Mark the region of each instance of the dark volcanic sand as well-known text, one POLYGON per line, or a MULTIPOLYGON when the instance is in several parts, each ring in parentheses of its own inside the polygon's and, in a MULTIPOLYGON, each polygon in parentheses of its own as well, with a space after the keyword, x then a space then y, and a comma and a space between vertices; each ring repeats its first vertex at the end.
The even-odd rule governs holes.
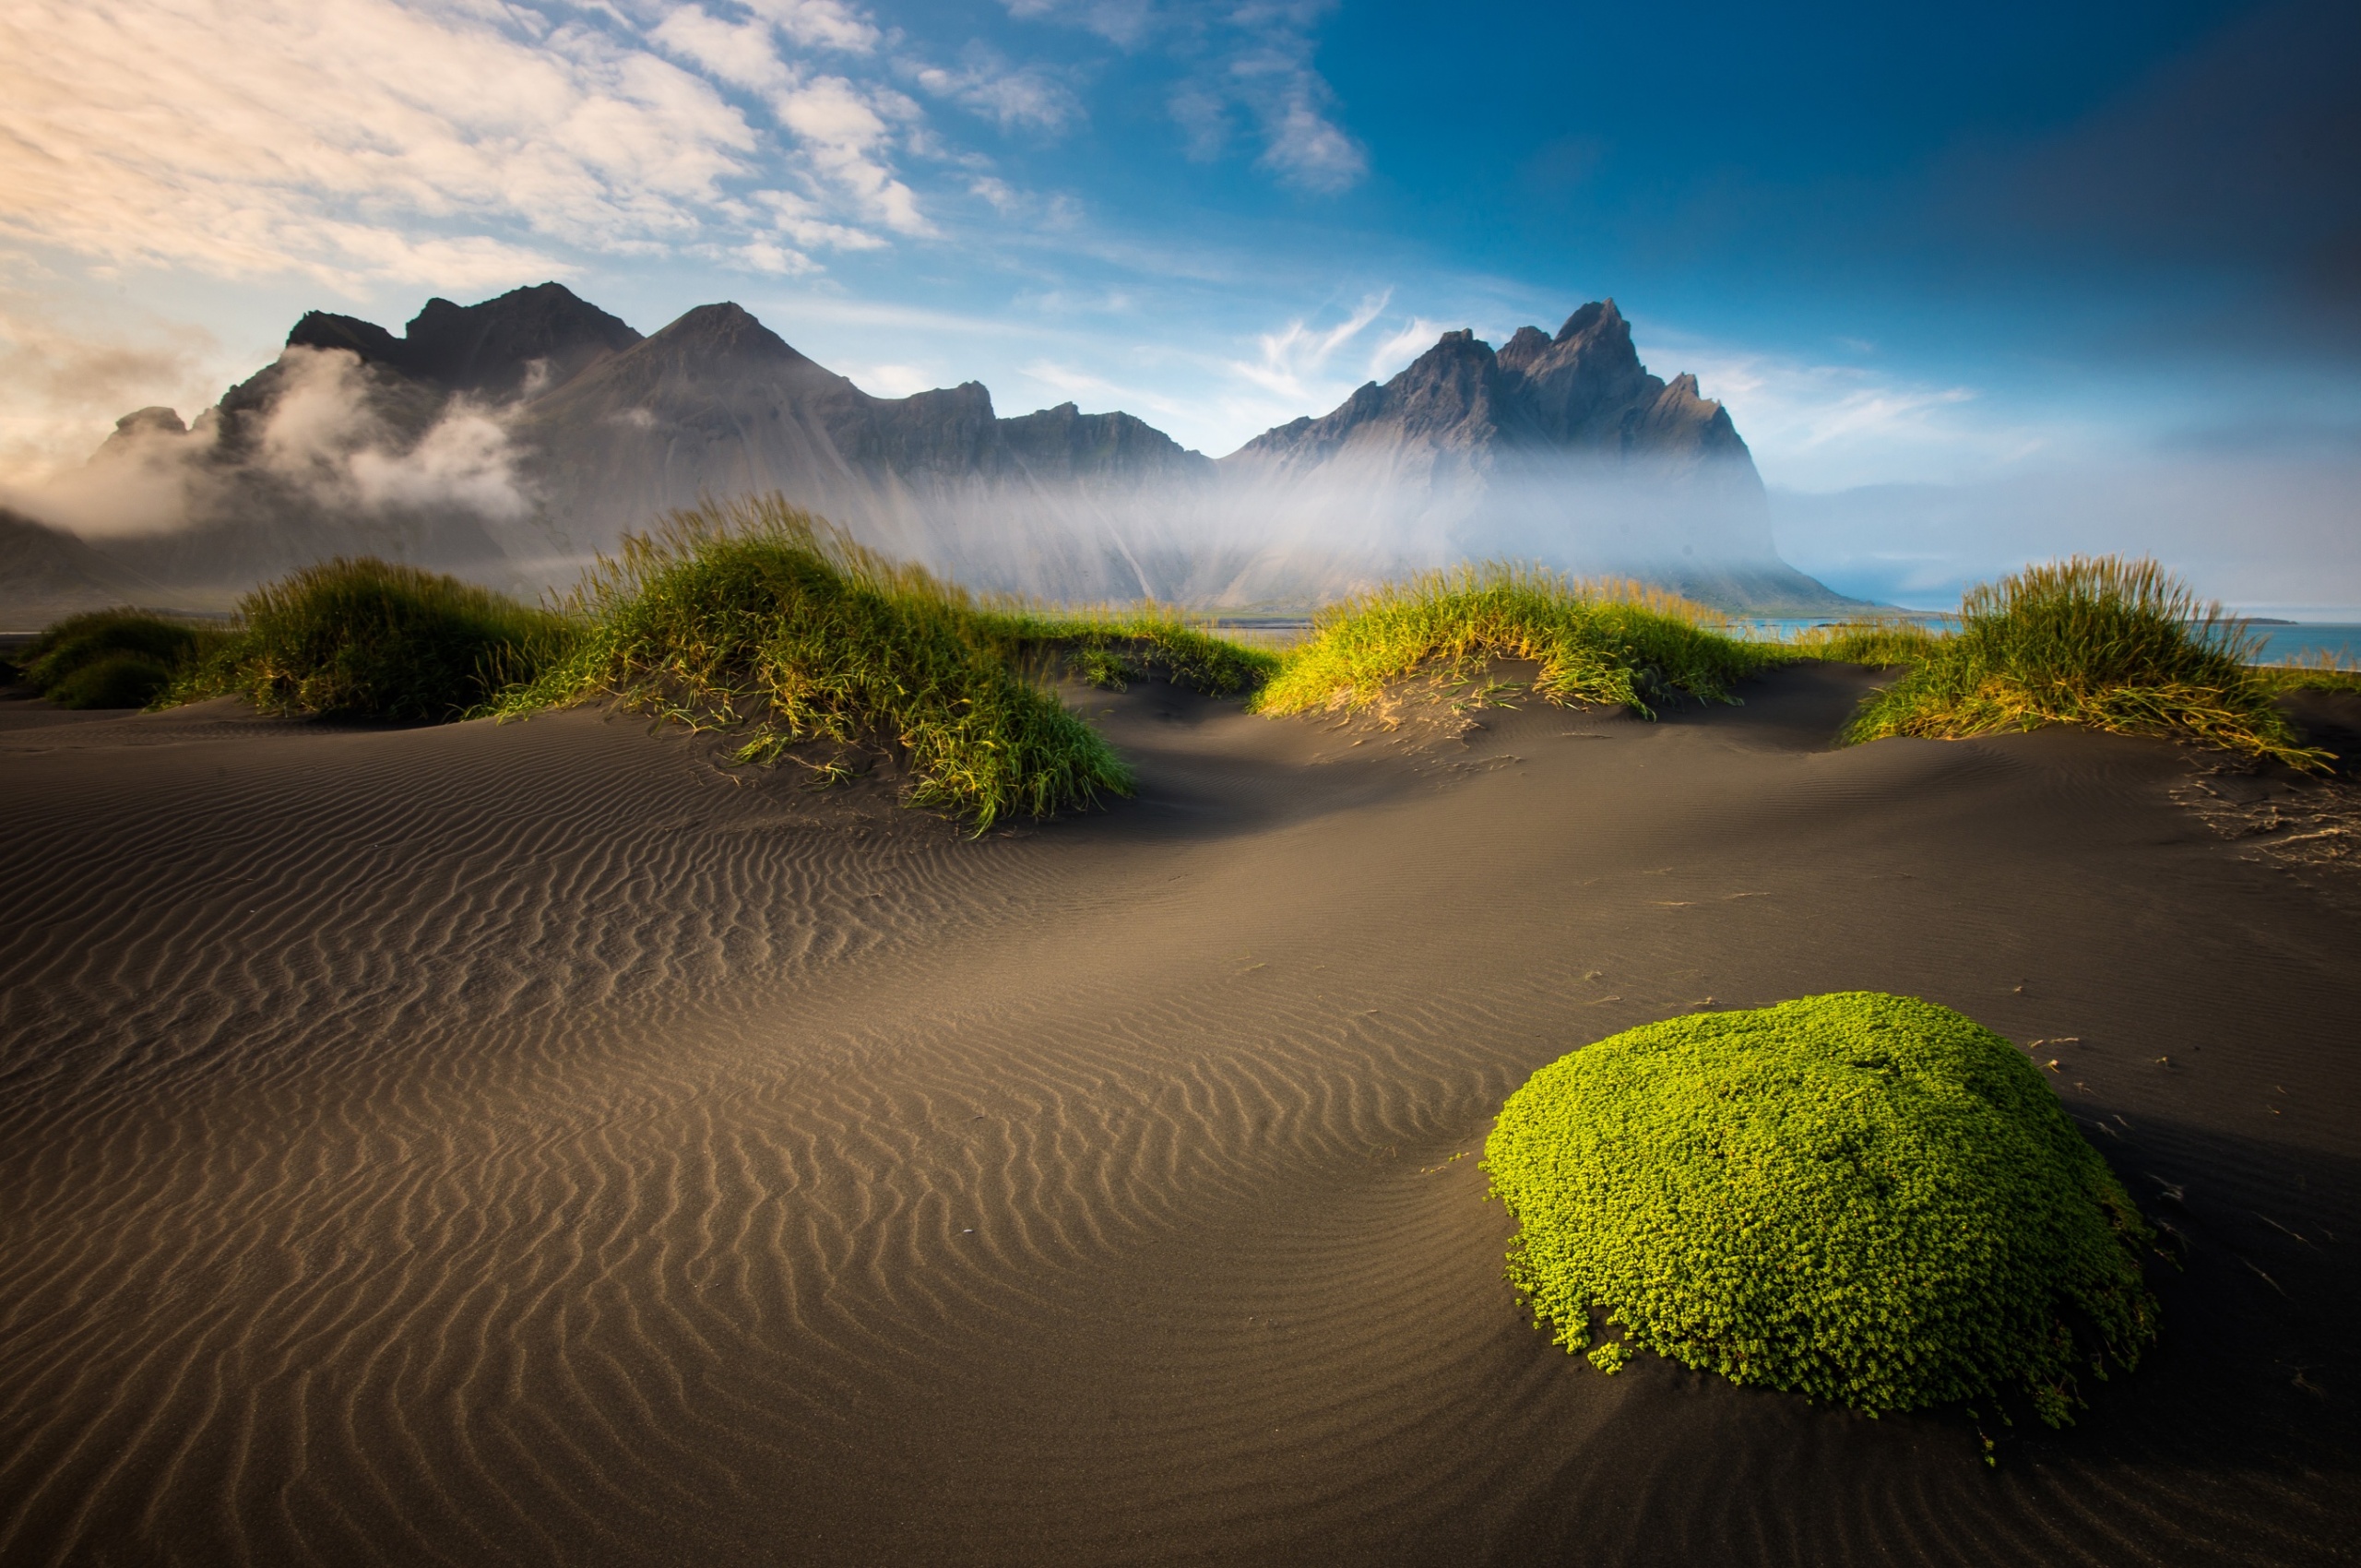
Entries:
POLYGON ((1533 707, 1455 742, 1258 719, 1155 687, 1086 699, 1141 769, 1143 797, 1104 814, 969 843, 870 795, 808 796, 784 773, 733 779, 696 740, 590 713, 433 730, 339 731, 185 714, 8 724, 0 754, 0 1562, 1504 1563, 2305 1563, 2346 1561, 2361 1530, 2361 1077, 2355 918, 2173 802, 2193 760, 2167 745, 2074 733, 1827 749, 1863 677, 1804 668, 1755 685, 1746 707, 1638 721, 1533 707), (1960 1417, 1870 1420, 1643 1360, 1608 1380, 1531 1330, 1500 1277, 1507 1225, 1473 1158, 1504 1094, 1564 1050, 1654 1017, 1857 986, 1928 995, 2059 1059, 2058 1090, 2146 1208, 2187 1236, 2187 1273, 2158 1269, 2166 1339, 2138 1374, 2098 1386, 2079 1428, 2010 1435, 1992 1471, 1960 1417))

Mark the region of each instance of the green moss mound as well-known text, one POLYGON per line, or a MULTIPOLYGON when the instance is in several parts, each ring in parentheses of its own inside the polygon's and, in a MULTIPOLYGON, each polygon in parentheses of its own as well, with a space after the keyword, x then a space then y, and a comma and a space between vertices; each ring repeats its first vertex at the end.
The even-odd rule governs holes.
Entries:
POLYGON ((532 678, 570 647, 575 629, 565 617, 447 576, 371 558, 338 558, 294 572, 243 597, 228 641, 172 694, 180 700, 224 695, 243 695, 265 711, 288 715, 439 722, 466 717, 506 687, 532 678))
POLYGON ((1494 564, 1433 573, 1375 589, 1322 611, 1308 639, 1287 653, 1255 704, 1264 713, 1287 714, 1364 706, 1377 698, 1386 685, 1431 666, 1465 675, 1491 658, 1537 662, 1535 694, 1560 704, 1595 703, 1621 706, 1643 716, 1673 697, 1731 702, 1734 683, 1780 656, 1768 647, 1748 644, 1713 629, 1718 617, 1703 607, 1631 581, 1571 579, 1542 569, 1494 564))
POLYGON ((1962 1015, 1918 999, 1846 992, 1749 1011, 1693 1015, 1629 1030, 1545 1066, 1506 1101, 1484 1154, 1491 1189, 1520 1224, 1509 1255, 1509 1277, 1571 1351, 1590 1344, 1594 1313, 1623 1333, 1592 1357, 1609 1372, 1636 1346, 1738 1382, 1785 1389, 1875 1413, 2022 1393, 2051 1425, 2070 1420, 2081 1372, 2131 1368, 2155 1335, 2156 1313, 2141 1265, 2153 1238, 2123 1190, 2022 1052, 1962 1015))
POLYGON ((2260 645, 2247 627, 2150 560, 2078 557, 2036 566, 1969 590, 1963 600, 1961 630, 1907 653, 1914 666, 1898 683, 1866 701, 1844 737, 1854 743, 1893 735, 1952 738, 2068 723, 2116 732, 2177 737, 2313 770, 2331 766, 2331 754, 2307 746, 2272 702, 2281 686, 2254 666, 2260 645))
MULTIPOLYGON (((569 606, 586 629, 573 651, 532 682, 504 694, 498 707, 511 714, 602 696, 698 728, 742 730, 740 761, 777 761, 808 742, 855 752, 880 744, 898 748, 913 778, 909 804, 944 808, 983 829, 1011 814, 1043 817, 1132 790, 1132 774, 1109 745, 1028 672, 1026 660, 1095 653, 1101 679, 1117 680, 1141 663, 1218 660, 1182 628, 987 608, 921 570, 866 552, 822 522, 773 498, 676 514, 654 535, 629 539, 622 555, 597 567, 569 606)), ((841 756, 813 764, 823 781, 844 777, 851 765, 841 756)))
POLYGON ((136 609, 111 609, 71 616, 44 629, 22 652, 19 662, 24 679, 53 705, 70 708, 138 708, 156 701, 172 683, 228 639, 222 628, 136 609))

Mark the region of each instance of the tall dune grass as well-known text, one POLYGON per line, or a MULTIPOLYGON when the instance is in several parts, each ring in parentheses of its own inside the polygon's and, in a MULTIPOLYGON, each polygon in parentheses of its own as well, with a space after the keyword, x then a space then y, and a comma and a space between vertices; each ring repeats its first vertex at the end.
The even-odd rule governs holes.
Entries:
POLYGON ((1533 690, 1551 702, 1614 704, 1651 717, 1655 707, 1678 696, 1727 702, 1736 682, 1780 657, 1775 649, 1741 641, 1716 629, 1720 618, 1703 606, 1626 579, 1574 579, 1541 568, 1489 564, 1427 574, 1366 592, 1320 612, 1306 640, 1287 652, 1255 702, 1261 712, 1284 714, 1360 707, 1376 699, 1386 684, 1430 668, 1465 675, 1489 659, 1532 660, 1540 666, 1533 690))
POLYGON ((2259 667, 2254 673, 2266 686, 2277 693, 2310 691, 2361 695, 2361 667, 2349 659, 2322 650, 2308 657, 2288 659, 2277 664, 2259 667))
POLYGON ((2152 560, 2079 556, 2061 563, 2040 564, 1968 590, 1956 635, 1929 638, 1902 680, 1867 699, 1844 735, 1856 743, 1895 734, 1951 738, 2067 723, 2115 732, 2180 737, 2308 770, 2328 766, 2331 754, 2307 747, 2272 703, 2274 684, 2254 667, 2260 642, 2246 627, 2152 560))
POLYGON ((946 809, 969 819, 979 832, 1009 815, 1046 816, 1133 790, 1131 771, 1108 743, 1038 680, 1069 654, 1106 683, 1153 669, 1234 690, 1253 675, 1255 656, 1197 633, 1170 614, 1061 617, 1046 610, 982 606, 958 587, 862 548, 820 520, 770 497, 675 513, 651 535, 628 537, 620 556, 600 561, 564 607, 584 629, 569 655, 499 698, 494 711, 513 714, 603 696, 697 729, 742 730, 734 755, 742 762, 775 762, 814 742, 831 753, 811 766, 829 780, 848 776, 861 753, 883 746, 899 752, 913 780, 908 803, 946 809))
POLYGON ((464 717, 509 686, 533 678, 569 647, 576 630, 565 617, 453 577, 373 558, 336 558, 297 571, 250 592, 239 602, 231 634, 208 659, 176 683, 171 696, 183 701, 224 695, 243 695, 263 711, 292 716, 440 721, 464 717))
POLYGON ((1782 653, 1793 658, 1880 667, 1916 664, 1928 657, 1942 636, 1919 620, 1896 616, 1809 627, 1799 631, 1777 644, 1782 653))
POLYGON ((52 704, 69 709, 146 707, 229 639, 224 627, 129 607, 77 613, 43 629, 17 657, 23 679, 52 704))

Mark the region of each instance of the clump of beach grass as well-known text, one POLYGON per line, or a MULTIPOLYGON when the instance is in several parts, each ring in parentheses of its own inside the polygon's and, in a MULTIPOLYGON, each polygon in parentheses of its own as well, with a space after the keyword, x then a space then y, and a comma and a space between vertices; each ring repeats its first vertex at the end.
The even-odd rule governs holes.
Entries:
POLYGON ((1240 690, 1258 671, 1257 656, 1191 629, 1171 612, 1061 616, 1048 610, 986 606, 956 586, 865 549, 823 521, 769 497, 674 513, 653 533, 628 537, 619 556, 600 560, 564 606, 583 630, 566 657, 501 695, 495 709, 509 715, 602 697, 700 730, 739 730, 736 761, 803 761, 824 783, 850 778, 862 754, 887 747, 898 753, 911 779, 908 802, 965 816, 979 833, 1010 815, 1046 816, 1133 791, 1133 774, 1106 741, 1033 675, 1064 659, 1101 683, 1119 683, 1151 669, 1216 690, 1240 690), (829 754, 815 762, 795 753, 816 742, 829 754))
POLYGON ((18 656, 22 678, 53 706, 69 708, 140 708, 159 700, 176 681, 229 640, 226 629, 199 621, 131 608, 117 608, 76 614, 44 628, 18 656))
POLYGON ((1776 645, 1781 652, 1792 658, 1877 667, 1917 664, 1927 659, 1943 636, 1920 619, 1890 616, 1803 628, 1776 645))
POLYGON ((1703 701, 1735 702, 1734 683, 1781 657, 1774 649, 1728 636, 1715 612, 1629 579, 1576 579, 1538 567, 1486 564, 1429 573, 1359 594, 1320 612, 1306 640, 1287 652, 1254 702, 1262 713, 1285 714, 1359 707, 1377 700, 1388 684, 1429 669, 1465 677, 1493 659, 1528 660, 1539 665, 1532 691, 1553 703, 1617 705, 1651 718, 1656 706, 1681 695, 1703 701))
POLYGON ((445 575, 373 558, 338 558, 297 570, 243 597, 224 643, 172 687, 172 701, 238 695, 264 712, 291 716, 441 722, 467 717, 510 685, 531 679, 569 647, 576 629, 566 617, 445 575))
POLYGON ((2361 668, 2349 659, 2323 650, 2306 658, 2292 659, 2277 664, 2257 667, 2256 678, 2272 692, 2281 694, 2308 691, 2361 695, 2361 668))
POLYGON ((2272 700, 2279 687, 2253 665, 2260 644, 2251 630, 2151 560, 2078 556, 2063 562, 2037 565, 1967 591, 1957 633, 1928 638, 1902 680, 1867 699, 1844 733, 1854 743, 1895 735, 1954 738, 2066 723, 2115 732, 2182 738, 2312 771, 2330 766, 2331 754, 2306 746, 2272 700))
POLYGON ((1069 673, 1091 685, 1121 692, 1134 680, 1155 677, 1211 696, 1240 696, 1258 689, 1279 667, 1278 656, 1223 637, 1195 623, 1177 607, 1150 603, 1125 609, 991 605, 979 607, 978 635, 1021 662, 1042 668, 1044 674, 1069 673))
POLYGON ((1484 1150, 1490 1191, 1518 1221, 1507 1276, 1569 1352, 1589 1348, 1598 1325, 1621 1332, 1589 1356, 1610 1373, 1639 1348, 1743 1384, 1765 1384, 1873 1413, 2021 1396, 2052 1426, 2070 1420, 2081 1375, 2132 1369, 2157 1332, 2157 1308, 2142 1274, 2153 1234, 2023 1052, 1960 1014, 1917 998, 1846 992, 1745 1011, 1691 1015, 1638 1028, 1577 1051, 1539 1070, 1505 1102, 1484 1150))

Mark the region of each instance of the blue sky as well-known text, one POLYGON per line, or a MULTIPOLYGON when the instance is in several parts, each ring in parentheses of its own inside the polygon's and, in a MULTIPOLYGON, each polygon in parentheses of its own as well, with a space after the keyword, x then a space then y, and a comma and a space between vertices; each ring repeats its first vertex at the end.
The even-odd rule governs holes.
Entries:
POLYGON ((19 479, 77 458, 125 410, 155 401, 192 410, 267 358, 303 308, 338 308, 398 325, 432 292, 465 301, 552 276, 648 331, 697 302, 736 298, 809 353, 884 394, 979 378, 1006 413, 1062 401, 1129 410, 1212 453, 1399 368, 1446 327, 1493 338, 1612 294, 1659 374, 1689 369, 1729 406, 1774 493, 1783 549, 1840 586, 1910 602, 1940 602, 1967 577, 2067 549, 2153 550, 2236 602, 2312 612, 2361 605, 2361 11, 2348 5, 1989 4, 1974 8, 1178 3, 1174 0, 1018 0, 896 5, 838 0, 619 0, 600 6, 456 0, 16 0, 0 18, 0 457, 19 479))

